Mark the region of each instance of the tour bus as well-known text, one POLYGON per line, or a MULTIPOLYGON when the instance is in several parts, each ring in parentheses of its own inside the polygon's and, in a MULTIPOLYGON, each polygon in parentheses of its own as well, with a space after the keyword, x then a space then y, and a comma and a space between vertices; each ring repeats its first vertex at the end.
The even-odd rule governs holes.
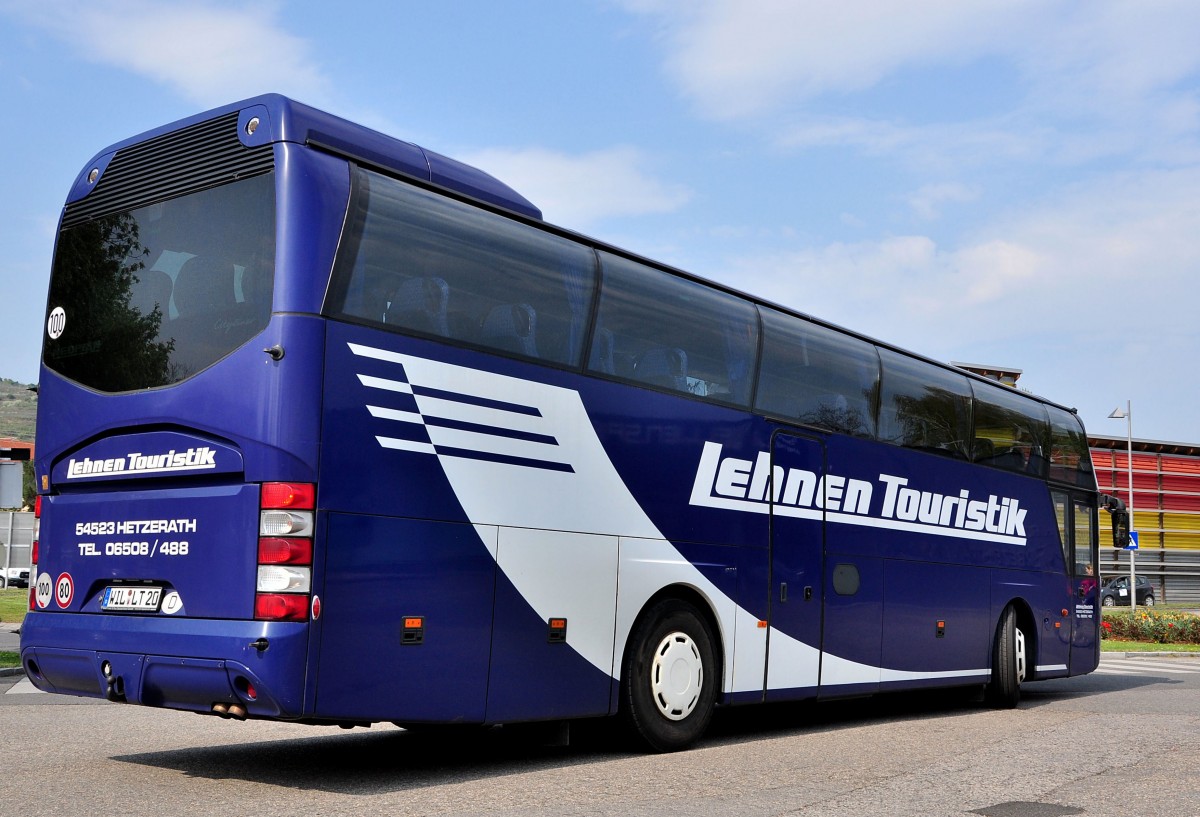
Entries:
POLYGON ((650 751, 683 749, 701 737, 716 707, 947 686, 978 686, 996 706, 1016 706, 1023 683, 1089 673, 1098 665, 1097 490, 1083 427, 1075 411, 547 223, 532 203, 485 172, 276 95, 265 95, 174 123, 107 148, 82 167, 61 214, 45 316, 37 434, 38 540, 20 661, 40 690, 237 718, 338 725, 563 723, 611 716, 650 751))

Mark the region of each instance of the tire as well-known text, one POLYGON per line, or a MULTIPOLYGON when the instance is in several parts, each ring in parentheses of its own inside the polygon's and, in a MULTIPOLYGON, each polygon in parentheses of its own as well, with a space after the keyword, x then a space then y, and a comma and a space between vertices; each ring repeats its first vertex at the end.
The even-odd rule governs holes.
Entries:
POLYGON ((1102 600, 1102 606, 1107 607, 1111 607, 1115 606, 1115 600, 1113 596, 1105 596, 1102 600))
POLYGON ((1026 676, 1026 643, 1024 634, 1016 624, 1016 610, 1011 605, 1006 607, 1000 618, 994 643, 992 673, 987 692, 989 703, 996 708, 1015 708, 1020 701, 1020 687, 1026 676))
POLYGON ((1144 605, 1148 607, 1153 607, 1155 604, 1155 600, 1153 594, 1147 596, 1144 605))
POLYGON ((708 624, 692 605, 676 600, 666 600, 657 604, 642 617, 632 633, 622 672, 621 695, 621 716, 636 742, 653 751, 668 752, 684 749, 700 738, 711 721, 718 685, 713 637, 708 624))

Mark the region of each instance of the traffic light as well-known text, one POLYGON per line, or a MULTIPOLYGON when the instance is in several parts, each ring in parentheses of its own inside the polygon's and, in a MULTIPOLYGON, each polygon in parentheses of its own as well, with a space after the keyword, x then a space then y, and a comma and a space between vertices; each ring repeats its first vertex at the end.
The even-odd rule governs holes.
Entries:
POLYGON ((1123 549, 1129 544, 1130 534, 1130 520, 1128 511, 1123 510, 1115 510, 1111 512, 1112 520, 1113 544, 1114 548, 1123 549))

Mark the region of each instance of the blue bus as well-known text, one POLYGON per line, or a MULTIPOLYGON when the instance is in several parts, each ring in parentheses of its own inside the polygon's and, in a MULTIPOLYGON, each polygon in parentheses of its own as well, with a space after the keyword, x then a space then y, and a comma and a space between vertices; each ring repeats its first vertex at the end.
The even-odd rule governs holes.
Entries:
POLYGON ((1023 683, 1090 672, 1098 665, 1097 492, 1083 427, 1074 411, 545 223, 535 205, 481 170, 272 94, 198 115, 109 147, 83 166, 61 214, 46 311, 38 417, 39 537, 20 660, 40 690, 230 717, 344 725, 565 722, 613 716, 648 749, 669 752, 697 741, 716 707, 942 686, 980 686, 996 706, 1016 706, 1023 683))

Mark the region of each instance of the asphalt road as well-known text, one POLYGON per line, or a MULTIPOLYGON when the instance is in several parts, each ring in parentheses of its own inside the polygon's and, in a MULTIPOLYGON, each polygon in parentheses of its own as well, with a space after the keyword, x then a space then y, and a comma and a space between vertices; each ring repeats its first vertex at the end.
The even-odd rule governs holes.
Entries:
POLYGON ((0 731, 8 748, 0 776, 0 800, 26 815, 154 813, 180 815, 375 815, 821 815, 1051 817, 1068 814, 1190 816, 1200 814, 1200 659, 1115 659, 1109 656, 1094 676, 1026 685, 1022 707, 1011 711, 986 710, 962 694, 892 695, 860 700, 722 712, 709 739, 692 751, 664 756, 638 755, 576 740, 569 747, 547 747, 511 730, 411 734, 387 725, 355 730, 223 721, 216 718, 20 691, 28 684, 0 677, 0 731))

